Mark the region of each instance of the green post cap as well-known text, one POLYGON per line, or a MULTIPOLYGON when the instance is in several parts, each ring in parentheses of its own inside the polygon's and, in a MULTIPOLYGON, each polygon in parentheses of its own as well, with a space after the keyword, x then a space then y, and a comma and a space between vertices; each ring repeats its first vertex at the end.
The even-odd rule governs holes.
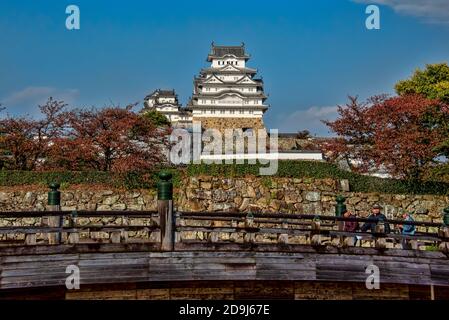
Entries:
POLYGON ((60 185, 59 183, 50 183, 49 186, 50 190, 51 189, 48 193, 48 205, 60 205, 60 198, 61 192, 57 189, 59 189, 60 185))
POLYGON ((449 207, 447 207, 443 210, 444 214, 443 217, 443 221, 444 225, 449 227, 449 207))
POLYGON ((162 180, 167 181, 171 179, 172 179, 172 175, 171 173, 166 171, 163 171, 159 173, 159 178, 162 180))
POLYGON ((159 173, 159 177, 160 179, 157 185, 158 193, 158 200, 172 200, 173 198, 173 184, 171 180, 172 179, 172 175, 171 173, 166 171, 163 171, 159 173))
POLYGON ((338 217, 342 216, 343 214, 346 210, 346 206, 344 203, 346 199, 346 198, 340 195, 336 197, 336 200, 337 204, 335 208, 335 215, 338 217))

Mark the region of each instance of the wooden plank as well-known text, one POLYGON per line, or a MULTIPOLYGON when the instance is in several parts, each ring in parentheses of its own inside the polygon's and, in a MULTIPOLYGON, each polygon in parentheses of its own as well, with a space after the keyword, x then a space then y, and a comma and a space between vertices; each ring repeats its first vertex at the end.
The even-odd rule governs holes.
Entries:
POLYGON ((35 255, 13 256, 2 256, 2 266, 6 266, 10 264, 16 263, 18 268, 20 263, 35 262, 60 262, 70 260, 77 260, 81 257, 77 254, 56 254, 52 255, 35 255))
MULTIPOLYGON (((340 250, 333 248, 318 250, 310 250, 310 247, 296 248, 298 252, 284 252, 262 251, 267 247, 257 246, 260 251, 209 251, 149 252, 121 252, 64 254, 60 253, 51 255, 0 256, 1 288, 42 286, 53 285, 66 278, 64 266, 69 262, 80 266, 82 283, 109 283, 129 281, 143 282, 162 281, 213 280, 284 280, 365 281, 368 276, 365 271, 367 264, 377 264, 381 270, 381 282, 426 284, 435 283, 449 286, 447 275, 449 267, 449 259, 444 260, 438 255, 405 254, 398 260, 392 255, 388 256, 382 255, 377 251, 369 250, 367 255, 361 255, 364 251, 354 251, 358 254, 348 254, 349 250, 340 250), (56 273, 60 265, 62 270, 56 273)), ((126 248, 126 246, 115 246, 115 248, 126 248)), ((269 246, 273 249, 279 246, 269 246)))

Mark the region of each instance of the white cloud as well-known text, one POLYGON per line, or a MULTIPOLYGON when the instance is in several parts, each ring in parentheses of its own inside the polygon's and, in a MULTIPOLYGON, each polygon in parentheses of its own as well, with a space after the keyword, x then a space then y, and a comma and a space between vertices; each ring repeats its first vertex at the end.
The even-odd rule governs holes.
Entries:
POLYGON ((75 89, 58 89, 53 87, 37 86, 30 86, 18 91, 14 92, 2 99, 0 101, 4 107, 6 107, 9 113, 24 115, 25 114, 36 114, 38 111, 37 106, 46 102, 49 97, 59 100, 63 100, 65 103, 72 104, 79 94, 79 90, 75 89))
POLYGON ((410 16, 414 16, 420 18, 425 21, 431 23, 438 23, 449 24, 449 0, 351 0, 358 3, 383 5, 391 7, 397 13, 410 16))
POLYGON ((309 130, 313 136, 315 134, 318 136, 328 136, 330 135, 328 127, 320 121, 323 120, 334 120, 337 116, 337 106, 327 106, 319 107, 315 106, 303 110, 299 110, 287 115, 284 114, 279 116, 275 124, 275 129, 279 129, 279 132, 287 132, 291 133, 305 130, 309 130))

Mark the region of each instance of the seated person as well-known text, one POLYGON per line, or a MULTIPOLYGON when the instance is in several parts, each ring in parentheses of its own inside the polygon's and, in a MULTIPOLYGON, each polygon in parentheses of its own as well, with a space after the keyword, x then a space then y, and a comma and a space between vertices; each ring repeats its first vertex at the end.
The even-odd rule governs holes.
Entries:
MULTIPOLYGON (((369 216, 368 219, 373 221, 364 223, 361 229, 362 232, 367 232, 369 229, 373 234, 375 231, 376 226, 379 222, 387 220, 384 214, 380 213, 382 208, 380 205, 376 204, 372 207, 372 212, 369 216)), ((385 233, 390 233, 390 227, 388 223, 384 224, 385 229, 385 233)))
MULTIPOLYGON (((411 225, 407 224, 406 225, 402 225, 398 227, 403 231, 400 232, 404 235, 414 235, 416 230, 416 229, 415 225, 411 225)), ((410 213, 404 213, 403 216, 404 220, 413 222, 414 220, 411 215, 410 213)))
MULTIPOLYGON (((356 221, 344 221, 344 229, 342 229, 346 232, 356 232, 359 228, 358 222, 356 221)), ((346 209, 344 209, 343 216, 346 218, 356 218, 356 215, 355 215, 348 210, 346 209)))

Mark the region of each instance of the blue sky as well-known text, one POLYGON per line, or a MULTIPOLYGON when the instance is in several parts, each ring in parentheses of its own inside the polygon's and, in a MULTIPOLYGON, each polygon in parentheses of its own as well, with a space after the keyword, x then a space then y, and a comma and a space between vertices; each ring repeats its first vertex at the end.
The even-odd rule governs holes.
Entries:
POLYGON ((449 0, 383 0, 375 1, 355 0, 266 1, 262 0, 194 1, 138 1, 74 0, 70 1, 40 0, 0 0, 0 100, 11 114, 36 114, 36 105, 53 96, 78 107, 142 102, 145 95, 157 88, 175 88, 182 103, 186 103, 192 92, 194 75, 207 64, 205 60, 213 40, 218 44, 239 44, 243 41, 252 57, 250 65, 258 69, 265 82, 271 108, 264 117, 268 128, 277 128, 282 132, 294 132, 305 128, 318 135, 327 135, 327 130, 318 120, 335 118, 336 104, 344 103, 348 94, 364 98, 377 93, 393 93, 394 82, 410 75, 414 69, 426 64, 449 61, 449 0), (381 10, 381 30, 367 30, 365 26, 365 9, 368 3, 378 3, 381 10), (81 30, 70 31, 65 28, 66 8, 70 3, 79 6, 81 13, 81 30))

